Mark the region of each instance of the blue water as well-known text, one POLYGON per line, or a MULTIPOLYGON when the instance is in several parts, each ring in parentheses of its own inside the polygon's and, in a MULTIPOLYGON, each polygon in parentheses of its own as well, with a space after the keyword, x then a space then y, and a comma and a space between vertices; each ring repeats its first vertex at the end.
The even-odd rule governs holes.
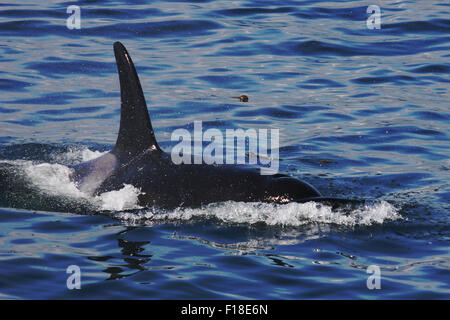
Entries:
POLYGON ((415 1, 132 1, 39 1, 3 1, 0 5, 0 176, 3 182, 0 188, 0 299, 114 298, 129 299, 446 299, 450 297, 449 213, 450 187, 450 76, 450 5, 443 0, 415 1), (314 204, 287 206, 234 203, 216 204, 200 209, 179 209, 169 212, 133 207, 133 188, 93 199, 82 196, 67 179, 68 165, 92 158, 114 146, 119 124, 120 93, 112 47, 114 40, 123 42, 132 56, 141 79, 158 142, 170 153, 172 131, 178 128, 192 129, 193 120, 202 120, 204 128, 278 128, 280 132, 280 170, 312 183, 326 196, 374 200, 376 204, 346 212, 323 211, 314 204), (81 7, 81 30, 66 28, 67 7, 73 3, 81 7), (374 3, 381 6, 381 29, 367 29, 367 8, 374 3), (66 268, 75 264, 81 269, 81 289, 68 290, 66 268), (367 289, 368 265, 380 267, 381 289, 367 289), (243 94, 249 97, 247 104, 231 97, 243 94))

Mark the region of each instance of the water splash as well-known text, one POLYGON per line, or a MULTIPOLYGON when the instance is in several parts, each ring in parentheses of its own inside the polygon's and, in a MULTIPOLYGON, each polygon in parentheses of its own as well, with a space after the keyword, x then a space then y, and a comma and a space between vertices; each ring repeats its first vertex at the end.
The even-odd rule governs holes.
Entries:
POLYGON ((138 205, 138 197, 141 193, 141 191, 133 186, 125 183, 123 189, 106 192, 100 195, 95 197, 94 200, 101 209, 101 210, 116 211, 129 210, 143 208, 138 205))
MULTIPOLYGON (((30 187, 31 193, 37 193, 36 197, 44 200, 53 199, 67 205, 68 209, 74 209, 73 204, 81 203, 84 204, 83 208, 94 211, 104 211, 102 210, 116 211, 138 209, 142 208, 138 204, 138 197, 141 192, 141 190, 125 183, 121 189, 103 193, 99 195, 91 196, 79 190, 75 182, 71 180, 73 169, 63 164, 55 163, 37 163, 33 161, 25 160, 2 160, 0 164, 6 164, 12 166, 17 174, 19 181, 14 182, 19 185, 24 184, 30 187)), ((69 149, 67 153, 55 154, 53 158, 67 164, 77 163, 94 159, 102 155, 104 153, 83 148, 84 149, 69 149)), ((48 203, 54 204, 54 201, 48 201, 48 203)), ((46 201, 38 201, 41 203, 46 203, 46 201)))
POLYGON ((187 221, 197 219, 215 219, 225 223, 242 224, 246 224, 253 225, 261 223, 271 226, 296 227, 312 223, 331 224, 347 226, 382 224, 384 221, 402 219, 397 208, 385 201, 362 205, 349 211, 347 210, 334 210, 329 206, 323 205, 315 202, 299 203, 278 204, 266 203, 252 203, 228 201, 220 203, 210 204, 200 208, 178 208, 172 211, 163 213, 153 210, 146 210, 138 212, 120 212, 115 214, 116 218, 133 223, 151 223, 181 221, 187 221))
POLYGON ((69 147, 68 152, 53 154, 52 158, 55 162, 64 164, 69 165, 73 165, 92 160, 97 158, 107 153, 107 151, 103 152, 97 151, 93 151, 87 148, 83 147, 82 148, 76 147, 69 147))

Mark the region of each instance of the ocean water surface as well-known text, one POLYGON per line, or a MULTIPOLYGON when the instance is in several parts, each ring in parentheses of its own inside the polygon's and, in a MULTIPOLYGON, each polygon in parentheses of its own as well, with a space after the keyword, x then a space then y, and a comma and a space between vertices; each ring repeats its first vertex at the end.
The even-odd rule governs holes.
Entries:
POLYGON ((450 195, 450 5, 444 1, 167 1, 70 1, 0 1, 0 299, 450 299, 449 211, 450 195), (98 157, 112 148, 117 137, 120 115, 120 92, 112 45, 120 40, 129 50, 141 79, 157 140, 167 153, 175 144, 170 135, 177 128, 193 129, 193 121, 202 120, 204 129, 271 128, 280 130, 280 171, 310 182, 325 196, 369 200, 363 205, 339 211, 313 202, 281 204, 225 202, 197 208, 158 209, 138 207, 137 200, 140 190, 131 185, 95 196, 84 195, 70 179, 70 165, 98 157), (81 269, 81 290, 67 288, 68 267, 74 265, 81 269), (380 29, 368 29, 369 5, 378 5, 381 10, 380 29), (80 29, 68 29, 69 5, 80 6, 80 29), (380 288, 368 289, 369 265, 380 269, 380 288), (249 97, 248 103, 232 98, 243 94, 249 97))

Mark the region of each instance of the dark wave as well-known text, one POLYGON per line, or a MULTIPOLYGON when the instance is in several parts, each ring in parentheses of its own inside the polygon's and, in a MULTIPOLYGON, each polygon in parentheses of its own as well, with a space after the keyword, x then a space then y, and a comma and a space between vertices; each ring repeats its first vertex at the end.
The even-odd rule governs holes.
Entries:
POLYGON ((432 19, 427 21, 411 21, 395 23, 387 24, 382 25, 383 32, 387 31, 388 33, 393 34, 407 34, 412 33, 423 34, 441 34, 448 35, 450 31, 450 20, 438 19, 432 19))
POLYGON ((124 23, 112 24, 113 25, 85 28, 81 30, 80 35, 89 36, 98 36, 116 39, 123 39, 129 37, 168 37, 187 36, 192 37, 210 35, 217 29, 221 28, 221 25, 215 22, 207 20, 168 20, 170 21, 156 22, 124 23))
POLYGON ((408 70, 409 72, 418 73, 442 73, 447 74, 445 73, 450 73, 450 65, 448 64, 429 64, 427 65, 408 70))
POLYGON ((0 79, 0 90, 20 91, 22 91, 26 89, 27 87, 32 86, 32 83, 17 80, 7 79, 0 79))
POLYGON ((295 13, 294 15, 302 19, 335 19, 355 21, 363 21, 367 19, 368 15, 366 12, 368 6, 363 6, 359 7, 339 8, 315 7, 309 7, 305 8, 299 12, 295 13))
POLYGON ((366 77, 354 79, 351 80, 352 82, 364 85, 368 85, 388 83, 393 83, 399 85, 409 84, 414 85, 422 85, 425 83, 424 82, 417 78, 409 76, 403 75, 398 75, 396 76, 373 77, 366 77))

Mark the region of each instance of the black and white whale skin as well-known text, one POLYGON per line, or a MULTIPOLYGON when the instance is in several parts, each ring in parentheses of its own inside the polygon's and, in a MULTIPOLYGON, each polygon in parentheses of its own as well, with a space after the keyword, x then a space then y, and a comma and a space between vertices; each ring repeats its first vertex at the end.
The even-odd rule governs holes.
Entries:
POLYGON ((120 80, 121 98, 121 114, 119 134, 114 148, 109 152, 96 159, 73 166, 72 179, 81 191, 94 195, 123 188, 124 184, 129 184, 141 190, 138 200, 140 206, 149 207, 156 206, 160 208, 196 207, 211 203, 227 201, 287 203, 292 201, 299 202, 323 199, 319 191, 307 183, 283 174, 261 175, 257 168, 236 165, 174 164, 170 155, 162 151, 155 138, 141 85, 133 63, 125 47, 119 42, 114 42, 114 51, 120 80))

